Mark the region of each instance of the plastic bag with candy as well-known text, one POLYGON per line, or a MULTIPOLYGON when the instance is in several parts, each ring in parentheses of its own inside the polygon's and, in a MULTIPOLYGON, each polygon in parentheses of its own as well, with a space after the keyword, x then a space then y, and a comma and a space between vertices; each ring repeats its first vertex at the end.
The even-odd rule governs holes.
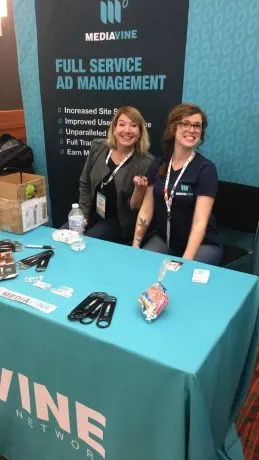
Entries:
POLYGON ((139 298, 138 300, 140 304, 141 309, 146 320, 150 322, 156 319, 161 313, 168 304, 168 297, 166 288, 159 282, 156 282, 149 287, 139 298))
POLYGON ((141 309, 146 320, 150 322, 154 321, 161 313, 168 304, 168 296, 166 288, 162 284, 163 279, 167 271, 169 262, 168 260, 164 260, 161 265, 159 274, 158 281, 150 286, 138 299, 141 309))

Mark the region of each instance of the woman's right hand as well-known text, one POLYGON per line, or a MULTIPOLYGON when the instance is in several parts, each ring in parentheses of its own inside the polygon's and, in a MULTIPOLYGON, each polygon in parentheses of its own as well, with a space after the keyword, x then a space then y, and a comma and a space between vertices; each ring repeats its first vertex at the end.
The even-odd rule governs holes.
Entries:
POLYGON ((134 186, 134 190, 130 200, 130 205, 131 209, 135 209, 139 210, 143 201, 144 195, 148 185, 148 181, 146 177, 144 176, 135 176, 133 180, 134 186))

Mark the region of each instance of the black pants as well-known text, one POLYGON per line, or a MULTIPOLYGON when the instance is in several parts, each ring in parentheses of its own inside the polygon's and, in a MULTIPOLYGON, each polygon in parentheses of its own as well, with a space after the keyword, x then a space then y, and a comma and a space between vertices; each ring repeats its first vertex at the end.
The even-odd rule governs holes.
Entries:
MULTIPOLYGON (((117 218, 112 218, 104 219, 95 214, 89 219, 89 223, 85 230, 84 235, 108 241, 115 242, 122 242, 121 229, 119 222, 117 218)), ((59 228, 61 229, 68 229, 68 222, 67 222, 59 228)))
MULTIPOLYGON (((223 250, 221 245, 205 244, 200 246, 198 250, 194 260, 205 263, 213 265, 219 265, 223 250)), ((153 234, 149 239, 143 246, 143 249, 146 249, 150 251, 166 254, 174 255, 172 250, 168 249, 166 244, 159 235, 153 234)))
POLYGON ((89 225, 85 228, 85 235, 88 236, 108 241, 115 242, 122 242, 121 229, 119 222, 117 218, 112 218, 104 219, 96 215, 94 219, 90 219, 89 225))

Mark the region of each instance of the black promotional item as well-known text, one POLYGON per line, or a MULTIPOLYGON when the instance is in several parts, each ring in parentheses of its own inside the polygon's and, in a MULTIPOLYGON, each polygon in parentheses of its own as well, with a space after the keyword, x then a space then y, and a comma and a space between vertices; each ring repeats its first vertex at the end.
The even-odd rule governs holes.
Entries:
POLYGON ((102 305, 100 313, 97 320, 97 327, 101 328, 105 328, 109 327, 110 323, 111 323, 114 311, 116 306, 117 300, 117 298, 112 296, 107 296, 104 301, 103 305, 102 305))
POLYGON ((97 319, 96 327, 103 328, 107 328, 111 323, 117 300, 117 298, 109 295, 103 292, 93 292, 88 296, 76 307, 68 314, 68 319, 72 321, 80 321, 83 325, 88 325, 92 323, 97 319))
POLYGON ((15 250, 15 245, 13 243, 5 241, 0 241, 0 252, 11 252, 9 251, 14 252, 15 250))
POLYGON ((89 295, 76 307, 69 313, 68 318, 70 320, 80 320, 84 318, 98 306, 101 306, 107 294, 103 292, 94 292, 89 295))
POLYGON ((88 312, 86 316, 85 316, 79 321, 83 324, 91 324, 99 315, 102 307, 104 303, 104 300, 100 300, 102 301, 98 303, 96 301, 96 304, 92 310, 88 312))
POLYGON ((52 250, 48 250, 37 254, 30 256, 19 261, 18 260, 18 265, 19 269, 26 269, 38 264, 42 259, 49 258, 54 255, 54 251, 52 250))
POLYGON ((36 266, 36 270, 37 272, 41 272, 45 271, 47 267, 51 257, 51 255, 49 255, 39 260, 36 266))
POLYGON ((6 252, 10 251, 14 252, 16 251, 20 251, 23 249, 23 245, 20 242, 11 240, 0 240, 0 252, 6 252))

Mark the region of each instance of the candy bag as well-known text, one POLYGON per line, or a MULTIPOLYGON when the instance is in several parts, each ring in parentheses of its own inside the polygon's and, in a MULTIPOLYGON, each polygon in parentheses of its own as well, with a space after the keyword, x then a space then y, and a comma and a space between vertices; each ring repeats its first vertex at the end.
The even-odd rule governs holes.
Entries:
POLYGON ((157 318, 168 304, 168 297, 166 288, 159 282, 156 282, 149 287, 139 298, 138 300, 140 304, 141 309, 146 320, 151 322, 157 318))
POLYGON ((162 281, 166 273, 169 261, 164 260, 161 265, 159 274, 158 281, 150 286, 138 299, 140 306, 146 321, 152 322, 157 318, 168 304, 168 296, 166 288, 163 286, 162 281))

